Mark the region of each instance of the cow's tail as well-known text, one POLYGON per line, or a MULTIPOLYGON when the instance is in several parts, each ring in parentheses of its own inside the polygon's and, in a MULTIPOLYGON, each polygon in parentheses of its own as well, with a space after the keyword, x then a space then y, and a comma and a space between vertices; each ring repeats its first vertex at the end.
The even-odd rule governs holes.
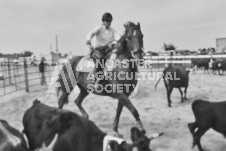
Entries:
POLYGON ((157 86, 163 76, 163 72, 161 76, 162 77, 160 77, 155 86, 155 92, 157 87, 157 86))

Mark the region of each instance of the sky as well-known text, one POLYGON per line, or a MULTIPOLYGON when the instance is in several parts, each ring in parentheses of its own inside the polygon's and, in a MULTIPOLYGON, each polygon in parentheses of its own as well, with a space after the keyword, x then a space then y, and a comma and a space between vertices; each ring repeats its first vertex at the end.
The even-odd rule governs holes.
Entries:
POLYGON ((226 1, 224 0, 0 0, 0 53, 19 53, 28 50, 37 53, 47 53, 56 50, 56 34, 58 37, 58 50, 63 54, 71 52, 74 55, 84 55, 88 53, 90 49, 85 44, 87 34, 98 25, 102 23, 101 18, 104 12, 110 12, 113 16, 112 27, 121 35, 124 30, 123 24, 128 21, 136 23, 140 23, 142 31, 144 35, 144 51, 162 51, 163 43, 170 44, 174 44, 179 49, 197 50, 200 48, 216 47, 216 38, 222 38, 226 37, 226 1))

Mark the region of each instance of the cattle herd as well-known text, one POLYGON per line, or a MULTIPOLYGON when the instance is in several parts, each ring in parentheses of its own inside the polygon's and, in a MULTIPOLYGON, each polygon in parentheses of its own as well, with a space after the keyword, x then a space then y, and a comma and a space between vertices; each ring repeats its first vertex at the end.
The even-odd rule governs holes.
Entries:
MULTIPOLYGON (((92 121, 73 112, 49 106, 44 104, 37 99, 33 101, 32 106, 25 111, 22 122, 24 128, 22 132, 13 127, 5 120, 0 120, 0 151, 57 151, 109 151, 107 150, 116 151, 131 151, 135 149, 139 151, 151 151, 150 142, 153 139, 163 135, 163 133, 157 133, 148 137, 136 127, 132 127, 130 131, 131 137, 131 141, 126 141, 121 138, 110 136, 98 128, 92 121)), ((211 128, 220 133, 226 136, 226 119, 221 115, 226 115, 226 102, 210 102, 203 100, 195 100, 191 106, 195 118, 195 122, 187 124, 193 140, 193 147, 197 145, 199 151, 203 151, 203 149, 200 140, 207 130, 211 128)), ((173 88, 178 88, 181 95, 181 101, 182 103, 187 99, 186 94, 189 83, 189 71, 180 65, 169 65, 169 67, 165 68, 161 78, 163 78, 167 94, 168 106, 171 107, 172 100, 171 102, 170 96, 173 88), (176 74, 180 80, 166 78, 168 74, 176 74), (185 88, 183 95, 181 88, 185 88)), ((213 72, 218 71, 221 76, 226 68, 226 60, 206 59, 192 59, 193 72, 200 67, 204 67, 204 72, 208 72, 211 68, 213 72)), ((155 88, 156 88, 160 80, 156 83, 155 88)))
POLYGON ((194 59, 195 58, 191 59, 192 66, 193 68, 193 72, 196 73, 196 70, 200 67, 204 67, 204 73, 209 73, 212 69, 212 73, 216 74, 216 72, 217 70, 219 75, 223 75, 223 74, 226 69, 226 61, 225 59, 221 59, 209 58, 211 59, 205 58, 196 58, 194 59))

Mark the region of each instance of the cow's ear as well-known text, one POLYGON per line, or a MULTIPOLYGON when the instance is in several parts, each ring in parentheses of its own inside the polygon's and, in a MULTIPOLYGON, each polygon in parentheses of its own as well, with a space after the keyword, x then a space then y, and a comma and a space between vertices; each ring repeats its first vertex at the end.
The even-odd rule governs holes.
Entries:
POLYGON ((137 25, 138 27, 140 30, 140 25, 139 21, 137 25))
POLYGON ((134 143, 136 141, 144 135, 137 127, 133 127, 132 129, 131 127, 131 139, 134 143))
POLYGON ((42 103, 37 99, 36 98, 33 102, 33 105, 36 105, 42 103))

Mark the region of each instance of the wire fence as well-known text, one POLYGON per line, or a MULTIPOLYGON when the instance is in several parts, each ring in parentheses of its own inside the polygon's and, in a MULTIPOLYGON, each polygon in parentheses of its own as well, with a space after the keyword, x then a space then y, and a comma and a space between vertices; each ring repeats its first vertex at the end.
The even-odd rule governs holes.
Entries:
MULTIPOLYGON (((22 62, 14 62, 9 60, 7 61, 1 62, 0 71, 0 96, 1 96, 15 92, 21 90, 27 90, 25 91, 29 92, 30 88, 40 85, 41 79, 41 74, 39 71, 39 65, 37 64, 30 64, 32 63, 28 62, 25 60, 22 62)), ((50 83, 49 82, 52 76, 52 72, 53 72, 55 66, 50 66, 52 65, 45 64, 45 72, 46 83, 50 83)))

